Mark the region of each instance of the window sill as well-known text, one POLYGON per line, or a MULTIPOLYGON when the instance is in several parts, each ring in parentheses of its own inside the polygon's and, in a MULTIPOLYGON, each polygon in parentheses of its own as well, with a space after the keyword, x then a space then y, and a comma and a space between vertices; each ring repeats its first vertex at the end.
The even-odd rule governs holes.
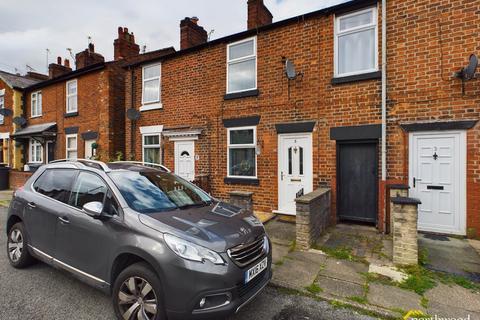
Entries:
POLYGON ((367 80, 381 79, 381 71, 373 71, 375 72, 371 72, 354 75, 349 76, 337 77, 332 78, 331 82, 333 85, 354 82, 362 81, 367 80))
POLYGON ((43 116, 41 115, 34 115, 36 116, 31 116, 31 119, 39 118, 43 116))
POLYGON ((152 110, 163 109, 163 105, 160 103, 153 103, 155 104, 150 104, 142 105, 139 110, 141 112, 152 110))
POLYGON ((225 178, 224 179, 224 183, 229 184, 245 185, 249 185, 258 186, 259 184, 259 179, 255 178, 233 178, 227 177, 225 178))
POLYGON ((64 116, 65 118, 78 116, 79 115, 78 110, 77 112, 73 112, 65 113, 64 116))
POLYGON ((251 90, 233 93, 228 93, 224 95, 224 100, 230 100, 242 98, 251 97, 255 97, 259 96, 260 93, 258 89, 253 89, 255 90, 251 90))

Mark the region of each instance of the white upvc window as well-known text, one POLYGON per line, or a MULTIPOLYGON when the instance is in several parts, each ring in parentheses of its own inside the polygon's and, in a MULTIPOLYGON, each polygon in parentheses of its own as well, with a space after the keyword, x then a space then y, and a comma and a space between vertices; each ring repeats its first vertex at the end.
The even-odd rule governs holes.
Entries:
MULTIPOLYGON (((0 109, 6 108, 5 107, 5 89, 1 90, 0 91, 0 109)), ((0 124, 4 124, 4 116, 2 115, 0 115, 0 124)))
POLYGON ((66 83, 66 112, 69 113, 73 113, 78 112, 78 91, 77 80, 71 80, 66 83))
POLYGON ((78 156, 77 147, 77 134, 70 134, 66 135, 66 158, 69 159, 75 160, 78 156))
POLYGON ((233 93, 253 90, 257 89, 257 38, 255 37, 244 40, 227 45, 227 93, 233 93))
POLYGON ((42 163, 43 161, 43 148, 42 144, 38 141, 34 139, 30 139, 29 146, 29 163, 42 163))
POLYGON ((149 134, 142 134, 142 162, 148 163, 161 164, 161 133, 153 133, 149 134))
POLYGON ((334 61, 335 77, 347 76, 378 71, 378 34, 377 11, 377 7, 373 7, 364 9, 335 17, 335 26, 334 61))
POLYGON ((158 109, 162 107, 161 102, 161 64, 155 64, 142 67, 142 106, 140 111, 152 110, 153 109, 158 109))
POLYGON ((31 94, 31 116, 32 118, 41 116, 42 114, 42 95, 41 91, 38 91, 31 94))
POLYGON ((228 177, 237 178, 257 178, 257 159, 256 148, 257 150, 256 126, 250 126, 248 127, 242 127, 228 128, 227 139, 227 167, 228 177))

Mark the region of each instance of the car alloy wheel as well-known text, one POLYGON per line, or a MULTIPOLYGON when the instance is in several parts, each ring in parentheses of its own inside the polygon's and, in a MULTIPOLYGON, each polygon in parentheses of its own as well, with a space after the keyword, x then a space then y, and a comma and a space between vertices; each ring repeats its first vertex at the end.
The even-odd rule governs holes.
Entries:
POLYGON ((17 263, 20 259, 22 255, 24 241, 23 240, 23 236, 20 230, 18 229, 14 229, 10 234, 10 236, 8 240, 8 249, 9 257, 12 262, 17 263))
POLYGON ((145 279, 138 277, 130 277, 125 280, 120 288, 118 295, 118 302, 121 313, 124 320, 151 320, 156 319, 158 301, 154 290, 150 283, 148 283, 145 279))

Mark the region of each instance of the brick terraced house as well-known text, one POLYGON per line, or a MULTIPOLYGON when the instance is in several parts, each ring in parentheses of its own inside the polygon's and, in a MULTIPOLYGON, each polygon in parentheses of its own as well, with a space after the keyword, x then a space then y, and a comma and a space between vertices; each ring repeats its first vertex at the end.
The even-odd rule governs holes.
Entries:
POLYGON ((16 145, 10 136, 15 132, 16 126, 13 121, 14 118, 22 115, 23 101, 22 97, 24 89, 29 86, 33 85, 45 79, 45 76, 33 72, 29 72, 25 75, 12 74, 4 71, 0 71, 0 110, 2 110, 0 116, 0 162, 12 168, 16 168, 17 169, 21 167, 21 150, 16 145))
POLYGON ((23 145, 23 163, 27 164, 27 170, 56 159, 75 158, 94 158, 106 161, 124 158, 125 134, 125 71, 122 67, 125 63, 160 56, 175 51, 172 47, 139 55, 140 48, 135 42, 134 35, 121 26, 118 30, 118 37, 114 42, 114 60, 106 63, 103 56, 95 52, 94 44, 89 44, 88 48, 75 55, 76 70, 72 70, 69 60, 65 59, 62 65, 62 60, 59 56, 56 63, 49 64, 49 79, 32 85, 25 89, 25 125, 12 135, 18 144, 23 145))
POLYGON ((198 17, 181 20, 181 51, 129 65, 126 80, 126 108, 141 112, 138 121, 126 120, 126 151, 130 157, 148 162, 162 163, 190 181, 207 176, 213 196, 228 198, 231 192, 253 193, 254 211, 295 214, 295 197, 300 192, 308 193, 320 186, 332 188, 332 222, 343 220, 373 224, 383 231, 390 225, 385 216, 385 192, 389 184, 407 184, 413 196, 423 201, 418 212, 420 230, 480 237, 480 129, 477 123, 480 109, 480 84, 478 77, 465 83, 454 74, 467 64, 470 53, 479 54, 480 5, 478 1, 446 0, 389 0, 385 9, 386 19, 382 20, 382 2, 361 0, 351 1, 272 24, 272 16, 261 0, 248 0, 248 31, 207 42, 207 32, 198 23, 198 17), (386 90, 382 92, 382 68, 384 72, 386 90))

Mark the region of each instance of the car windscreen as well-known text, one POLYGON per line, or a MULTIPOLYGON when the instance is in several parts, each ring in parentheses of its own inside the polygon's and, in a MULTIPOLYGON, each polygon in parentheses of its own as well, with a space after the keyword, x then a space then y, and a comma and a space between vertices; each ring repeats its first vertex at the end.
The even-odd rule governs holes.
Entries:
POLYGON ((127 171, 110 172, 109 175, 120 191, 129 206, 136 211, 145 214, 178 209, 183 209, 194 206, 202 206, 209 205, 212 200, 207 194, 192 184, 170 173, 166 173, 158 171, 147 171, 143 172, 127 171))

